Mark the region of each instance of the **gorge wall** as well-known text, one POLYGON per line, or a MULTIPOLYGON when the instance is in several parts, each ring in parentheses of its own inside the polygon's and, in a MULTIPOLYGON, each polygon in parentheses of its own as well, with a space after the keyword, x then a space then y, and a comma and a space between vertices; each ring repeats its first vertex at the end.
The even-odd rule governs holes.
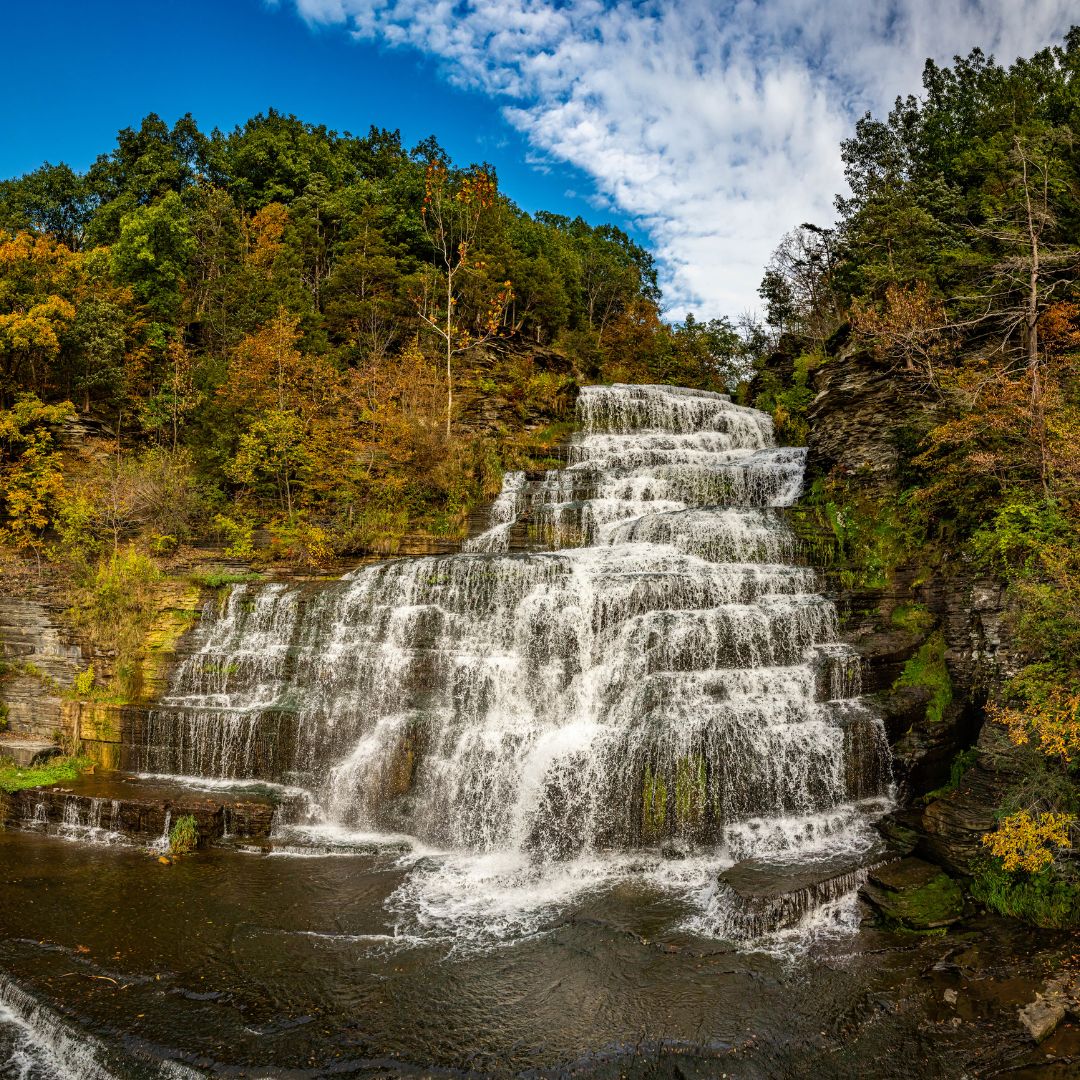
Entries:
POLYGON ((916 846, 917 853, 958 874, 968 874, 982 847, 981 836, 994 828, 995 812, 1017 769, 1001 728, 984 722, 984 704, 1018 666, 1010 647, 1005 583, 981 573, 965 558, 959 544, 912 542, 892 516, 916 442, 936 420, 934 400, 910 375, 839 338, 820 367, 799 372, 792 347, 771 356, 751 387, 751 401, 801 384, 812 397, 805 409, 807 428, 807 495, 794 512, 797 528, 821 565, 841 616, 841 634, 865 659, 867 684, 882 711, 893 750, 901 807, 884 826, 916 846))

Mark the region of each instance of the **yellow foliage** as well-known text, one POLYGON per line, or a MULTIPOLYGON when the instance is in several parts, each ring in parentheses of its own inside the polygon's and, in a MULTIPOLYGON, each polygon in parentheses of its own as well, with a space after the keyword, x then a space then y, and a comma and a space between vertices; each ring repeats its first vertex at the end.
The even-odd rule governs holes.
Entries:
POLYGON ((1040 750, 1049 757, 1058 757, 1068 764, 1080 750, 1080 694, 1070 694, 1059 688, 1042 701, 1029 704, 1023 709, 988 706, 987 712, 991 719, 1006 726, 1011 741, 1018 746, 1027 745, 1034 738, 1040 750))
POLYGON ((1045 813, 1033 815, 1027 811, 1022 811, 1000 820, 997 831, 983 836, 982 841, 992 854, 1001 860, 1003 869, 1009 872, 1021 871, 1036 873, 1048 867, 1053 861, 1051 847, 1060 848, 1070 846, 1069 831, 1076 819, 1069 814, 1045 813))
POLYGON ((889 285, 886 292, 884 304, 880 309, 869 301, 855 300, 852 305, 851 320, 856 333, 881 355, 903 363, 907 371, 918 371, 932 382, 936 381, 936 369, 949 354, 949 345, 946 336, 948 321, 942 301, 934 295, 923 281, 911 288, 889 285))
POLYGON ((258 211, 251 220, 249 228, 249 259, 252 265, 266 269, 272 269, 274 263, 285 247, 283 239, 289 220, 288 209, 279 202, 272 202, 258 211))

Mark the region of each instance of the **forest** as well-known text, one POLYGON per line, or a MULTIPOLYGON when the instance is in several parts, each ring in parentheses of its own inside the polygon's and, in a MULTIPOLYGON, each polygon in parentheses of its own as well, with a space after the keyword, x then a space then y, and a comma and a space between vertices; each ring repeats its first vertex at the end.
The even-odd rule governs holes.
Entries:
POLYGON ((372 128, 365 137, 340 134, 271 111, 228 133, 203 134, 189 115, 170 127, 151 114, 82 174, 51 164, 0 185, 0 459, 5 545, 31 559, 93 562, 134 540, 158 556, 199 538, 222 539, 237 556, 315 566, 343 554, 392 550, 404 533, 459 537, 470 508, 497 491, 503 465, 543 457, 572 407, 576 382, 636 378, 721 384, 745 360, 746 338, 726 319, 664 323, 653 258, 619 229, 545 213, 525 214, 500 192, 491 166, 454 167, 433 137, 407 151, 398 133, 372 128), (80 418, 112 448, 89 461, 61 461, 56 425, 80 418))

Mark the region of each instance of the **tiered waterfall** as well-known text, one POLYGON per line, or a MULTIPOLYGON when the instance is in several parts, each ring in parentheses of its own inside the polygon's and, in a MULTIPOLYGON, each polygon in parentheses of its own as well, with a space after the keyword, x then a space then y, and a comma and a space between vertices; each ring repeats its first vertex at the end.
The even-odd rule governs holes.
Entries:
POLYGON ((304 812, 310 819, 371 834, 404 834, 450 858, 499 853, 541 875, 572 864, 626 866, 626 852, 662 864, 707 856, 715 870, 752 856, 815 857, 865 842, 867 815, 888 792, 890 763, 880 721, 859 697, 858 662, 837 639, 835 606, 818 592, 817 572, 802 562, 783 511, 801 492, 805 450, 776 447, 771 418, 716 394, 664 386, 584 387, 566 468, 541 474, 508 473, 488 531, 470 541, 464 554, 388 561, 359 569, 335 583, 238 586, 202 619, 194 651, 176 673, 168 696, 146 722, 142 767, 148 772, 270 780, 311 792, 304 812))

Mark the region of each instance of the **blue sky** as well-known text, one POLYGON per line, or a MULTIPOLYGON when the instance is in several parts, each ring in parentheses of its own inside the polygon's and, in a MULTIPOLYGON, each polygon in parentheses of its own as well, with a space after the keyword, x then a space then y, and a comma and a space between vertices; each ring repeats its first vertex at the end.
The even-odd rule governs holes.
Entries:
POLYGON ((1057 40, 1079 16, 1073 0, 626 0, 122 0, 118 2, 6 4, 0 85, 9 104, 0 117, 0 175, 20 174, 47 159, 82 167, 110 146, 117 130, 153 110, 169 121, 190 110, 204 128, 228 128, 269 106, 336 128, 364 132, 370 123, 401 130, 408 144, 434 132, 457 161, 489 160, 498 168, 502 189, 529 211, 541 208, 617 222, 653 247, 671 314, 733 315, 754 307, 763 265, 783 233, 805 221, 829 224, 834 196, 844 185, 838 146, 863 110, 884 111, 898 93, 916 92, 926 56, 944 63, 977 45, 1007 62, 1057 40))
POLYGON ((481 91, 452 87, 440 73, 438 61, 417 51, 391 50, 377 43, 357 44, 337 29, 305 23, 292 6, 268 6, 260 0, 187 0, 170 4, 131 0, 99 4, 64 0, 46 5, 12 5, 4 14, 5 39, 29 46, 6 50, 0 78, 4 101, 21 103, 0 113, 0 176, 19 175, 50 159, 82 170, 113 145, 116 132, 155 111, 169 122, 190 111, 204 130, 228 129, 269 106, 336 129, 365 134, 370 124, 400 129, 408 146, 433 133, 459 163, 488 160, 496 164, 502 188, 526 210, 545 209, 633 226, 625 218, 598 204, 594 182, 578 169, 531 150, 526 137, 503 118, 499 103, 481 91), (33 42, 48 42, 48 77, 43 77, 43 56, 33 42))

